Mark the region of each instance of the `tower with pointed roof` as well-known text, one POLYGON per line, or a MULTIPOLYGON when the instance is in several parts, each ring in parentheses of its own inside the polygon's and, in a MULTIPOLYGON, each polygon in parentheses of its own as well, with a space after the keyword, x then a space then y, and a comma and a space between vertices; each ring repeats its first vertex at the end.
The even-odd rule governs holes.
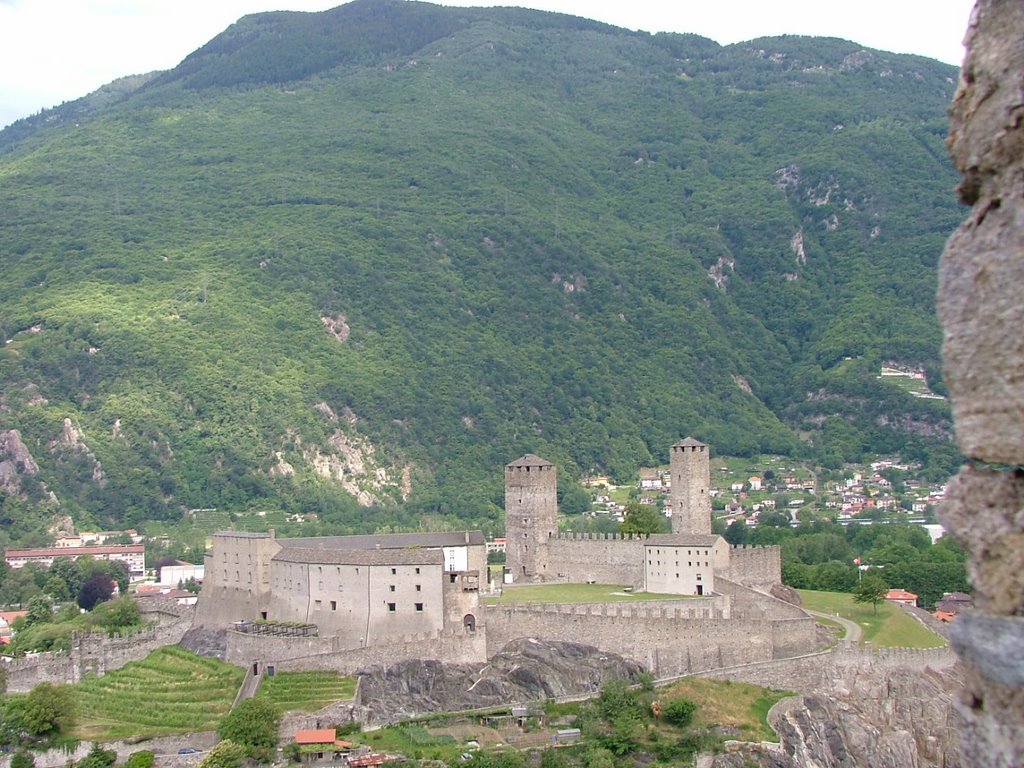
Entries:
POLYGON ((533 454, 527 454, 505 466, 506 564, 515 583, 546 580, 555 576, 548 559, 548 541, 557 535, 557 477, 555 465, 533 454))
POLYGON ((677 534, 711 535, 710 467, 708 446, 689 437, 671 447, 670 464, 672 511, 672 533, 677 534))

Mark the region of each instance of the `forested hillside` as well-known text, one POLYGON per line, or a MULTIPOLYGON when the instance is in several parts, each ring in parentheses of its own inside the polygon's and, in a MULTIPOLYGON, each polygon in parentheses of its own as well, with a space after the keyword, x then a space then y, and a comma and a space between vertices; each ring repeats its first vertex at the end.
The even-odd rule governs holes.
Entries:
POLYGON ((0 132, 0 445, 0 511, 8 538, 31 541, 55 514, 69 514, 79 526, 114 527, 175 520, 191 508, 317 512, 322 531, 463 522, 487 526, 499 518, 503 464, 529 450, 559 463, 565 477, 600 469, 625 478, 640 465, 664 461, 671 442, 692 434, 722 453, 779 452, 838 466, 869 451, 900 451, 942 473, 956 460, 946 402, 919 398, 877 378, 883 362, 925 371, 932 390, 942 393, 933 299, 938 253, 959 218, 943 137, 957 70, 929 59, 871 51, 843 40, 781 37, 723 47, 697 36, 631 32, 572 17, 515 9, 455 9, 395 0, 360 0, 324 13, 265 13, 244 18, 168 72, 134 78, 0 132))

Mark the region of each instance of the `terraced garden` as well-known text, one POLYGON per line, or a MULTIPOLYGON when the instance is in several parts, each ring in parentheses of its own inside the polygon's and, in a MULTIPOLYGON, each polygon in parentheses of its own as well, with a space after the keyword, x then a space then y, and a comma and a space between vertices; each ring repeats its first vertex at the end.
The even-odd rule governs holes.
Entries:
POLYGON ((156 736, 213 729, 221 717, 228 712, 244 676, 244 670, 216 660, 198 656, 177 646, 170 646, 155 651, 147 657, 101 677, 92 677, 72 687, 78 718, 72 735, 85 740, 105 741, 131 737, 156 736))
POLYGON ((337 701, 353 699, 357 683, 352 677, 343 677, 332 671, 310 671, 308 672, 284 672, 265 678, 257 695, 268 699, 277 706, 280 711, 299 711, 314 712, 337 701))

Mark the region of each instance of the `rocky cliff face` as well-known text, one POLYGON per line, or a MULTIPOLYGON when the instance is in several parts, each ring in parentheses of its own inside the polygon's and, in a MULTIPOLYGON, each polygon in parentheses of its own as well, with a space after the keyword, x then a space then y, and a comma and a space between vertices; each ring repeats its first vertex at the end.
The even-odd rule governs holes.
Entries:
POLYGON ((535 701, 566 695, 596 691, 606 682, 615 679, 637 680, 644 669, 641 665, 590 646, 572 643, 524 639, 512 642, 485 665, 446 664, 436 661, 409 661, 389 666, 377 666, 360 673, 363 705, 356 717, 365 724, 379 724, 426 713, 467 709, 519 702, 535 701))
POLYGON ((773 723, 782 741, 778 747, 747 745, 737 746, 734 751, 714 757, 708 768, 860 768, 950 768, 961 765, 960 753, 953 737, 955 692, 963 686, 959 669, 954 667, 945 670, 875 669, 859 666, 836 667, 831 679, 817 692, 781 703, 773 713, 773 723))

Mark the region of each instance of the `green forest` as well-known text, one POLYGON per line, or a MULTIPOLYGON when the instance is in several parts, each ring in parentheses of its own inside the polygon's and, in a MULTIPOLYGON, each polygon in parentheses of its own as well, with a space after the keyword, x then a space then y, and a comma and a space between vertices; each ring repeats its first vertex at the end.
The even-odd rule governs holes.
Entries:
POLYGON ((938 254, 961 216, 943 138, 957 70, 929 59, 864 49, 851 41, 784 36, 726 46, 692 35, 639 33, 562 15, 515 9, 459 9, 393 0, 358 0, 319 14, 274 13, 246 16, 168 71, 122 81, 0 131, 0 543, 42 543, 54 518, 69 516, 79 528, 164 528, 190 519, 190 510, 310 516, 303 535, 465 525, 496 531, 501 522, 502 465, 528 451, 555 461, 567 479, 597 471, 624 480, 691 434, 725 455, 783 454, 834 467, 877 453, 898 453, 941 476, 959 463, 947 405, 877 379, 883 362, 925 372, 930 390, 943 395, 934 295, 938 254))

